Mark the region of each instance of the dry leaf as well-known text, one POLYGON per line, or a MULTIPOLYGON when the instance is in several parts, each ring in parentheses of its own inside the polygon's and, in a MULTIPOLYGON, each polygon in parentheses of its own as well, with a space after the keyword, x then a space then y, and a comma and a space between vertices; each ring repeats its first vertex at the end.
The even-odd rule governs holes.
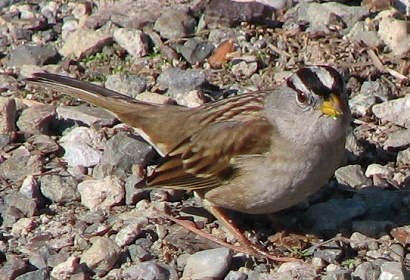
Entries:
POLYGON ((380 11, 390 9, 388 8, 392 7, 392 1, 390 0, 363 0, 361 4, 361 6, 362 6, 369 9, 372 12, 378 12, 380 11))
POLYGON ((405 227, 401 228, 397 228, 393 229, 390 233, 390 235, 400 243, 403 245, 406 245, 410 243, 410 238, 408 228, 407 231, 405 227))
POLYGON ((221 68, 223 64, 227 61, 227 54, 231 53, 233 50, 233 42, 232 38, 227 40, 223 41, 214 51, 211 57, 209 57, 208 61, 211 67, 215 69, 217 69, 221 68))
POLYGON ((302 250, 308 247, 315 238, 312 236, 290 233, 282 231, 268 237, 269 241, 275 244, 276 248, 278 248, 284 250, 288 250, 293 249, 302 250))

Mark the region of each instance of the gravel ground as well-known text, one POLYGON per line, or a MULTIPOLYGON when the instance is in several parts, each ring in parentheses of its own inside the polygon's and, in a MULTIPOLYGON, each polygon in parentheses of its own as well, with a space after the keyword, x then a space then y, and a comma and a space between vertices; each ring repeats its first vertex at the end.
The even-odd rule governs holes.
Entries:
POLYGON ((251 2, 183 0, 157 1, 135 0, 78 2, 74 1, 18 1, 0 1, 0 53, 1 57, 0 80, 0 279, 370 279, 410 279, 410 125, 409 60, 410 38, 407 32, 407 2, 394 1, 395 7, 383 0, 366 1, 306 2, 277 1, 251 2), (321 191, 300 204, 272 216, 229 213, 248 238, 278 256, 299 259, 291 262, 275 263, 237 253, 191 232, 170 220, 169 215, 194 222, 197 228, 227 242, 235 242, 201 206, 201 202, 192 194, 179 191, 141 190, 134 187, 155 164, 159 156, 132 128, 120 123, 113 115, 53 91, 28 84, 23 79, 25 71, 34 67, 92 82, 145 101, 196 107, 210 101, 255 90, 272 88, 302 65, 326 64, 337 68, 344 76, 349 93, 349 105, 354 117, 347 143, 345 161, 321 191))

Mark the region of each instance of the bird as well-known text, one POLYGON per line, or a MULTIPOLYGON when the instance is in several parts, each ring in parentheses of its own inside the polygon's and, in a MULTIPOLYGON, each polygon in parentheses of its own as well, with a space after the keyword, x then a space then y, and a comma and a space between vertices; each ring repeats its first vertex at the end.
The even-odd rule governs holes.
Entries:
MULTIPOLYGON (((146 177, 142 187, 147 188, 163 188, 193 191, 202 199, 203 205, 236 239, 250 247, 254 246, 225 214, 226 209, 252 214, 263 214, 274 213, 297 204, 316 192, 326 184, 341 163, 344 156, 346 135, 351 117, 343 77, 333 67, 325 65, 310 65, 298 69, 280 85, 272 89, 246 93, 207 103, 197 108, 189 108, 176 105, 147 103, 102 87, 61 75, 44 72, 34 72, 26 81, 65 93, 94 105, 107 109, 113 113, 124 123, 134 127, 141 137, 154 147, 161 157, 153 172, 146 177)), ((253 248, 250 252, 261 252, 253 248)))

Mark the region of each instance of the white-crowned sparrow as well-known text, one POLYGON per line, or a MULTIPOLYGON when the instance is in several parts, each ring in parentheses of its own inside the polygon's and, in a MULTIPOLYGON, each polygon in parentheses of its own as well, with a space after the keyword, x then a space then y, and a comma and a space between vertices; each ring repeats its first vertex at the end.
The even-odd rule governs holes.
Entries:
POLYGON ((342 78, 336 70, 328 66, 310 66, 300 69, 286 80, 282 85, 272 90, 244 94, 210 103, 198 108, 187 108, 178 106, 149 104, 101 87, 63 76, 46 73, 36 73, 28 80, 63 92, 114 112, 120 120, 136 128, 143 138, 153 146, 163 158, 154 171, 145 181, 146 187, 153 187, 194 190, 203 198, 205 207, 219 219, 231 231, 236 231, 222 213, 220 207, 253 214, 271 213, 293 206, 315 192, 326 183, 341 162, 344 152, 345 137, 350 115, 342 78))

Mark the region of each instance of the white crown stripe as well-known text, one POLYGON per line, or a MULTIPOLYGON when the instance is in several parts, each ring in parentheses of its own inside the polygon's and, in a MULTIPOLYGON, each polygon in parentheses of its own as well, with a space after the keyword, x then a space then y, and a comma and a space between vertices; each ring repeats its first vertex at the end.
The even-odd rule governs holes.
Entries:
POLYGON ((292 79, 292 83, 295 87, 297 89, 303 92, 310 92, 310 90, 308 89, 306 85, 301 79, 298 75, 294 75, 292 79))
POLYGON ((311 67, 310 69, 315 73, 324 86, 325 86, 330 89, 332 89, 334 85, 335 81, 334 78, 328 70, 327 72, 327 69, 316 67, 311 67))

